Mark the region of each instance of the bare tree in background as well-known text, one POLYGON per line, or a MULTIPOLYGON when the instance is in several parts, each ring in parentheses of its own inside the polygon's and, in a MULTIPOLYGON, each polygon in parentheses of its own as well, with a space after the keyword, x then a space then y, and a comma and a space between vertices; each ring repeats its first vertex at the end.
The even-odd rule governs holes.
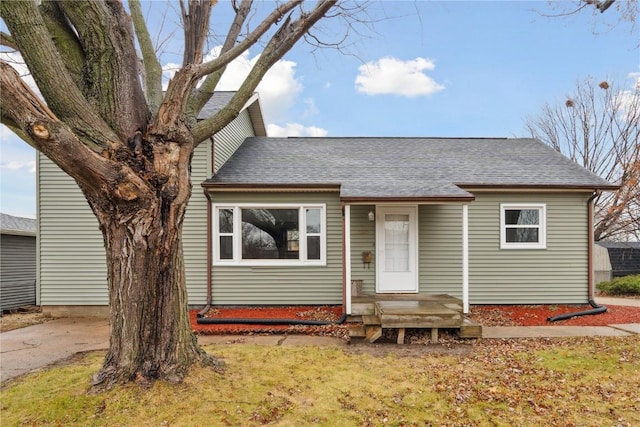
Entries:
POLYGON ((77 182, 99 222, 106 248, 110 307, 110 345, 102 369, 94 378, 94 385, 100 389, 120 381, 164 379, 179 382, 195 362, 221 367, 220 362, 199 348, 189 322, 181 237, 185 209, 191 195, 190 162, 195 147, 235 119, 267 71, 303 37, 318 45, 324 44, 311 30, 322 18, 342 18, 345 35, 351 29, 361 5, 351 3, 350 9, 338 0, 322 0, 310 4, 301 0, 275 1, 263 20, 250 28, 251 20, 257 16, 251 0, 237 0, 218 3, 214 0, 181 0, 173 12, 179 14, 184 32, 184 54, 181 66, 163 92, 161 65, 155 51, 139 0, 129 0, 128 9, 118 0, 75 1, 28 0, 0 2, 0 15, 10 33, 0 35, 0 44, 20 52, 43 97, 38 96, 8 63, 0 60, 1 100, 1 122, 58 165, 77 182), (213 116, 196 122, 199 113, 211 97, 227 64, 255 45, 263 50, 251 71, 229 103, 213 116), (210 17, 215 6, 232 8, 235 15, 218 58, 204 63, 204 47, 211 32, 210 17))
POLYGON ((612 239, 617 240, 640 239, 640 84, 629 90, 622 90, 606 81, 596 84, 591 78, 578 83, 575 92, 563 102, 556 105, 546 104, 538 116, 528 119, 526 125, 532 136, 541 140, 566 156, 605 179, 611 182, 620 184, 620 189, 612 193, 602 193, 595 199, 596 209, 596 218, 594 234, 596 240, 612 239))
POLYGON ((574 15, 586 11, 591 11, 596 15, 607 13, 617 15, 620 23, 629 23, 633 28, 638 18, 639 7, 638 0, 575 0, 573 1, 555 2, 549 1, 549 7, 557 12, 554 16, 565 16, 574 15))

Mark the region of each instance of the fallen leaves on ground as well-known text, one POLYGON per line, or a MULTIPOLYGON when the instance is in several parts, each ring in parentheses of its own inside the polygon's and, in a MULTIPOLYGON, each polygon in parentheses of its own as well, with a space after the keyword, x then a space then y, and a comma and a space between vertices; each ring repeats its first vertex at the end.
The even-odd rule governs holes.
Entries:
POLYGON ((349 330, 347 324, 307 325, 294 323, 308 321, 332 323, 338 321, 342 315, 342 306, 298 306, 248 307, 218 307, 209 309, 205 314, 204 318, 219 319, 227 319, 231 323, 215 324, 197 324, 197 316, 198 310, 190 310, 192 328, 196 334, 207 335, 245 335, 268 334, 289 334, 327 336, 337 337, 349 341, 349 330), (270 322, 263 324, 240 323, 244 319, 258 321, 254 319, 266 319, 270 322), (268 324, 279 319, 289 321, 295 324, 268 324))
POLYGON ((561 326, 565 325, 578 326, 604 326, 615 324, 640 323, 640 307, 621 306, 613 305, 607 306, 607 311, 601 314, 580 316, 560 321, 550 322, 547 318, 563 314, 574 313, 594 309, 589 305, 480 305, 471 307, 470 319, 484 326, 561 326))
POLYGON ((159 382, 147 390, 133 384, 121 385, 103 395, 86 394, 91 374, 100 368, 105 352, 93 353, 71 365, 53 368, 21 378, 1 390, 3 425, 206 425, 253 426, 266 425, 383 426, 640 426, 640 378, 640 335, 625 337, 600 337, 494 340, 474 340, 465 346, 466 352, 413 352, 412 358, 399 356, 405 350, 444 346, 380 346, 391 350, 385 354, 368 354, 358 346, 296 346, 219 344, 205 347, 207 351, 225 360, 227 368, 223 375, 203 367, 194 367, 182 385, 175 385, 159 382))

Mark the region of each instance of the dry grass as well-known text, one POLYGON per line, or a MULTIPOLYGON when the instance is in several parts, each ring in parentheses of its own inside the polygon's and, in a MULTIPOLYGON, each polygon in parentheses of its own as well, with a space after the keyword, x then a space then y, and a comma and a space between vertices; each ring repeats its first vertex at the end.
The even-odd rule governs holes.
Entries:
POLYGON ((0 333, 9 331, 45 322, 52 319, 41 312, 43 311, 38 307, 27 307, 25 308, 16 310, 3 314, 0 318, 0 333))
POLYGON ((618 338, 601 338, 477 341, 466 354, 426 354, 404 357, 391 353, 381 357, 348 348, 324 347, 291 347, 244 345, 220 345, 206 347, 207 351, 225 358, 228 367, 223 376, 201 368, 194 369, 183 385, 173 386, 158 382, 150 390, 127 384, 100 395, 87 395, 91 375, 99 368, 104 353, 92 353, 69 366, 58 367, 13 381, 0 392, 2 426, 26 425, 163 426, 209 425, 249 426, 266 424, 288 426, 315 425, 333 426, 488 425, 561 425, 565 426, 640 425, 640 336, 618 338))

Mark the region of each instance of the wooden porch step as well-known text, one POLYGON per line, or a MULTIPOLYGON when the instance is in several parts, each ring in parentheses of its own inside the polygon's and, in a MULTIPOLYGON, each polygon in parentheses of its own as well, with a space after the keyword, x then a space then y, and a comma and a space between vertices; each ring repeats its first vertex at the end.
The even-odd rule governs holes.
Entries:
POLYGON ((482 338, 482 325, 481 325, 470 320, 465 318, 460 326, 459 335, 462 338, 482 338))
POLYGON ((365 326, 362 324, 350 324, 348 330, 349 328, 349 337, 354 338, 364 338, 366 337, 366 333, 365 326))
POLYGON ((365 336, 366 340, 372 343, 374 342, 382 336, 382 327, 377 325, 367 325, 369 326, 365 326, 365 336))
POLYGON ((379 317, 375 315, 363 315, 362 317, 362 321, 364 325, 381 325, 381 321, 379 317))
POLYGON ((446 303, 444 304, 436 302, 424 301, 379 301, 375 303, 375 310, 380 319, 383 328, 436 328, 459 327, 463 320, 462 309, 452 304, 446 303))

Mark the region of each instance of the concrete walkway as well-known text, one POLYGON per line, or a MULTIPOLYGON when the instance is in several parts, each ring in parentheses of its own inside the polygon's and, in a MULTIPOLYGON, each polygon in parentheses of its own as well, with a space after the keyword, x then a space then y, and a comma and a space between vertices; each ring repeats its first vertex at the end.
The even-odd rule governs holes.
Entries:
MULTIPOLYGON (((0 333, 0 382, 34 371, 44 368, 49 365, 65 359, 79 352, 108 349, 109 326, 107 319, 91 318, 63 318, 7 332, 0 333)), ((626 325, 612 325, 601 327, 557 326, 523 327, 483 327, 483 338, 565 337, 584 336, 626 336, 640 333, 640 322, 626 325)), ((249 343, 261 345, 328 345, 345 346, 345 342, 339 338, 295 335, 214 336, 214 335, 198 337, 200 344, 234 344, 249 343)), ((597 302, 606 305, 626 305, 640 307, 640 299, 597 298, 597 302)))

